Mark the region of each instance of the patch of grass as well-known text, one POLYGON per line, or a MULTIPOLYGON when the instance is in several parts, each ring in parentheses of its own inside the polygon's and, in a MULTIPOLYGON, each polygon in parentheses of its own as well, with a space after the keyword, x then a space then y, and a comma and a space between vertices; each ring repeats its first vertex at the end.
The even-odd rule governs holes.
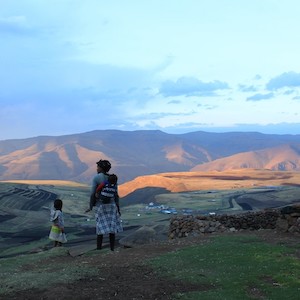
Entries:
POLYGON ((162 214, 157 210, 149 211, 145 210, 145 205, 141 204, 137 204, 129 206, 122 208, 121 206, 121 211, 122 215, 121 218, 125 223, 130 225, 131 226, 140 226, 151 223, 164 221, 169 222, 170 216, 169 216, 162 214))
POLYGON ((154 267, 168 277, 201 285, 206 284, 213 287, 209 290, 177 295, 177 299, 209 299, 220 300, 228 299, 232 300, 239 299, 270 299, 274 300, 278 299, 299 299, 300 289, 300 261, 294 254, 300 248, 300 244, 295 248, 288 248, 282 245, 270 245, 254 237, 234 236, 214 237, 211 242, 204 245, 190 247, 155 258, 149 262, 154 267))
POLYGON ((0 254, 1 256, 12 255, 18 255, 21 253, 27 253, 33 250, 34 249, 44 247, 51 242, 52 243, 48 238, 42 238, 42 239, 31 242, 24 243, 21 245, 12 247, 2 250, 0 248, 0 254))
POLYGON ((223 190, 211 192, 207 191, 176 193, 161 194, 156 196, 156 200, 157 202, 166 206, 176 208, 179 213, 184 209, 191 209, 195 211, 201 211, 202 213, 215 212, 223 213, 237 211, 242 211, 242 207, 236 203, 236 201, 232 198, 236 195, 243 194, 244 192, 243 190, 239 190, 231 191, 233 190, 221 191, 223 190))
POLYGON ((90 266, 85 266, 81 264, 77 265, 68 263, 67 255, 67 250, 63 247, 58 248, 54 248, 48 251, 37 254, 20 256, 12 258, 4 259, 0 259, 0 267, 1 271, 0 276, 0 295, 9 294, 9 293, 27 289, 37 288, 38 289, 45 288, 58 283, 70 283, 81 278, 97 274, 97 269, 90 266), (65 261, 60 260, 59 265, 54 258, 65 256, 67 257, 65 261), (52 265, 48 260, 53 260, 52 265))

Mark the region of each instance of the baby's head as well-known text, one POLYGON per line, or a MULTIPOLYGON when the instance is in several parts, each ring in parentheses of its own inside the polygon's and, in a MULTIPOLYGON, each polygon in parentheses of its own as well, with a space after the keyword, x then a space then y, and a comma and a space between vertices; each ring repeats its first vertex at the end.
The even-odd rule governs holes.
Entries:
POLYGON ((54 208, 57 210, 62 210, 63 203, 62 200, 58 199, 57 198, 54 202, 54 208))
POLYGON ((108 182, 113 185, 117 184, 118 179, 117 175, 113 174, 110 174, 108 178, 108 182))

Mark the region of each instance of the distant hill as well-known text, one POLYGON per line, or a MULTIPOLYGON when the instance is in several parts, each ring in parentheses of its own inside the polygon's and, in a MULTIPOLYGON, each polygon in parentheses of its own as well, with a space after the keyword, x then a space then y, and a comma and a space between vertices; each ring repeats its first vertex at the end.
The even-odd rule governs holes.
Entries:
POLYGON ((0 180, 68 180, 89 183, 96 171, 96 162, 100 159, 109 159, 113 167, 111 171, 118 174, 121 184, 140 176, 166 172, 181 172, 196 170, 231 169, 236 167, 243 168, 262 166, 264 168, 271 168, 275 170, 299 170, 299 155, 300 135, 274 135, 251 132, 247 133, 236 132, 226 133, 209 133, 200 131, 183 134, 168 134, 161 131, 130 131, 108 130, 97 130, 91 132, 60 136, 42 136, 31 138, 0 141, 0 180), (283 154, 280 160, 279 153, 283 154))
POLYGON ((257 169, 282 170, 283 171, 300 171, 300 144, 287 144, 261 150, 245 152, 222 158, 209 162, 197 165, 190 170, 193 171, 215 171, 213 170, 222 171, 232 169, 252 168, 257 169))
POLYGON ((134 199, 138 191, 140 198, 143 197, 147 190, 147 195, 172 192, 183 192, 205 190, 227 190, 271 186, 300 186, 300 172, 290 171, 280 172, 282 171, 277 171, 254 169, 247 168, 245 169, 238 169, 222 171, 190 172, 176 172, 142 176, 138 177, 133 180, 120 185, 119 190, 121 196, 125 197, 130 194, 130 199, 134 199))

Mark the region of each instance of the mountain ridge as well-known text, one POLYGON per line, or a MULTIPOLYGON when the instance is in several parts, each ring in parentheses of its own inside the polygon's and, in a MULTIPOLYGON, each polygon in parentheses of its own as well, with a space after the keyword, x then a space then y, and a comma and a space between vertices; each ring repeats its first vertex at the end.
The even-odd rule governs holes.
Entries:
MULTIPOLYGON (((25 139, 17 139, 0 141, 0 180, 36 180, 40 179, 49 180, 68 180, 89 183, 96 171, 96 162, 100 159, 109 159, 112 164, 111 172, 118 174, 120 183, 127 182, 139 176, 168 172, 185 172, 199 170, 212 170, 213 166, 222 161, 224 170, 234 168, 232 162, 243 157, 244 161, 240 164, 244 167, 251 167, 259 162, 268 151, 270 158, 273 151, 279 157, 284 151, 279 151, 277 147, 284 147, 286 155, 281 160, 272 158, 278 161, 278 169, 285 170, 300 170, 300 135, 279 135, 250 132, 211 133, 200 131, 181 134, 170 134, 157 130, 126 131, 116 130, 96 130, 88 132, 61 136, 42 136, 25 139)), ((269 168, 267 162, 261 168, 269 168)))

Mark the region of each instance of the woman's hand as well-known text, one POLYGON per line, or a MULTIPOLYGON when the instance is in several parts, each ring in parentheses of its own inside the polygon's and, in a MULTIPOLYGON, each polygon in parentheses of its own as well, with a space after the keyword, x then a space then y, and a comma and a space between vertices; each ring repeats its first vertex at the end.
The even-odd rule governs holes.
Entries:
POLYGON ((121 216, 121 213, 119 205, 117 205, 117 210, 120 216, 121 216))

